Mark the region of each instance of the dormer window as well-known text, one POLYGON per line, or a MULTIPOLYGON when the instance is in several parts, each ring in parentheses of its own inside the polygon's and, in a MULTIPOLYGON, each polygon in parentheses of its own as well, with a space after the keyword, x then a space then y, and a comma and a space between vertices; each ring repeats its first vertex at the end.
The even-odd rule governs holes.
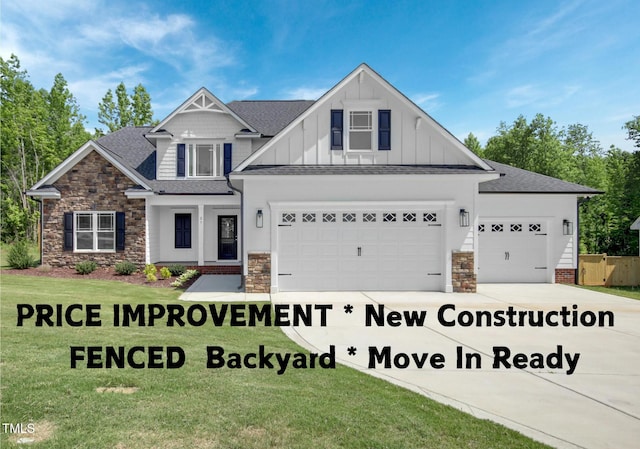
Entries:
POLYGON ((221 144, 203 144, 200 143, 196 144, 188 144, 188 177, 209 177, 222 176, 221 169, 221 144))

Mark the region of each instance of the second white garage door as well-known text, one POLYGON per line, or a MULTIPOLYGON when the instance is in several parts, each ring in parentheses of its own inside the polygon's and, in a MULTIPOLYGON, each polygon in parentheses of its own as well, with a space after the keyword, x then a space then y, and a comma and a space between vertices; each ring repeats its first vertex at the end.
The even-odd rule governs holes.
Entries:
POLYGON ((478 275, 478 283, 525 283, 548 282, 547 251, 547 239, 546 224, 538 220, 510 219, 502 219, 482 220, 478 230, 479 248, 478 275))
POLYGON ((443 277, 442 236, 441 210, 420 210, 374 209, 364 210, 287 210, 278 214, 278 290, 285 291, 396 290, 400 291, 417 290, 440 290, 443 277))

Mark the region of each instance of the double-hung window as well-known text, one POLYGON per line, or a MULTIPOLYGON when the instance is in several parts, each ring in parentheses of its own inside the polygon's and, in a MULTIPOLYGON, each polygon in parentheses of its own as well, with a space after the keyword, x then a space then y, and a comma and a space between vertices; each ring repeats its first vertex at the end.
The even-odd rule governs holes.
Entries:
POLYGON ((76 212, 74 219, 75 223, 74 242, 74 250, 78 252, 102 252, 111 252, 116 250, 116 235, 115 212, 76 212))
POLYGON ((194 143, 188 145, 188 177, 209 177, 222 176, 221 171, 221 144, 217 143, 194 143))
POLYGON ((373 115, 371 110, 354 110, 349 112, 349 150, 373 150, 373 115))

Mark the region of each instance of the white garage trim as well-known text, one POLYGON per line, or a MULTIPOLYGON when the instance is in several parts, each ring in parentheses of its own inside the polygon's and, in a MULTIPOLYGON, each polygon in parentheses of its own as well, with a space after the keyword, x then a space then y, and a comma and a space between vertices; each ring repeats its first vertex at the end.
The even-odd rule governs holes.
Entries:
MULTIPOLYGON (((323 268, 331 268, 330 282, 326 286, 326 290, 445 290, 450 283, 450 254, 446 247, 447 216, 453 201, 357 201, 343 202, 269 202, 271 221, 271 290, 273 294, 284 288, 283 276, 289 273, 281 273, 281 263, 289 263, 288 270, 296 257, 323 268), (348 243, 349 247, 325 245, 326 258, 318 257, 321 247, 306 246, 312 251, 306 256, 301 251, 295 255, 288 254, 294 259, 281 260, 286 254, 281 253, 288 237, 297 243, 290 248, 304 246, 305 240, 322 234, 330 236, 328 242, 332 241, 348 243), (402 268, 403 258, 392 247, 403 243, 397 234, 386 245, 381 230, 386 229, 401 231, 400 237, 405 237, 405 244, 413 244, 415 238, 416 251, 412 254, 407 246, 403 252, 406 256, 407 264, 402 268), (348 258, 353 258, 353 263, 360 263, 363 270, 362 277, 356 272, 348 273, 345 267, 351 268, 348 258), (396 263, 397 270, 385 271, 386 265, 380 263, 386 255, 396 263), (401 275, 424 268, 427 275, 423 278, 401 275), (364 246, 358 245, 359 240, 368 242, 364 246), (351 254, 348 250, 357 248, 357 253, 351 254), (342 268, 334 268, 333 261, 338 265, 342 264, 342 268), (426 249, 436 248, 435 253, 426 249), (388 276, 378 276, 383 272, 388 276)), ((306 276, 302 272, 296 280, 303 289, 323 289, 307 270, 306 276)), ((287 288, 299 290, 292 281, 287 288)))

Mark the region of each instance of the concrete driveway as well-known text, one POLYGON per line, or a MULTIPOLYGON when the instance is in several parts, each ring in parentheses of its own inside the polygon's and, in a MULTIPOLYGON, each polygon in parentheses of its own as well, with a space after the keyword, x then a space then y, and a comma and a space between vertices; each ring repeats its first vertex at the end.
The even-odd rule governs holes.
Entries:
POLYGON ((451 294, 419 292, 375 292, 281 293, 271 296, 274 303, 306 304, 332 304, 333 308, 327 314, 327 326, 291 327, 283 329, 290 338, 313 352, 324 352, 334 344, 338 362, 410 389, 483 419, 490 419, 552 446, 562 448, 640 448, 640 302, 563 285, 524 284, 520 285, 481 285, 477 294, 451 294), (567 312, 568 325, 535 327, 528 324, 521 326, 462 326, 476 317, 476 310, 505 317, 507 312, 531 311, 535 317, 539 311, 552 322, 561 319, 562 305, 567 312), (610 311, 603 315, 606 325, 613 315, 613 326, 597 327, 587 325, 601 311, 610 311), (404 311, 414 311, 413 317, 420 319, 421 311, 427 311, 422 325, 408 326, 404 311), (467 355, 462 356, 462 367, 457 367, 458 352, 480 354, 469 358, 471 368, 465 369, 467 355), (376 321, 383 315, 387 317, 381 326, 376 321), (352 313, 346 313, 345 305, 353 306, 352 313), (568 375, 573 362, 574 373, 568 375), (575 312, 578 322, 572 322, 575 312), (496 356, 500 362, 494 367, 496 356), (383 366, 388 360, 390 368, 383 366))

